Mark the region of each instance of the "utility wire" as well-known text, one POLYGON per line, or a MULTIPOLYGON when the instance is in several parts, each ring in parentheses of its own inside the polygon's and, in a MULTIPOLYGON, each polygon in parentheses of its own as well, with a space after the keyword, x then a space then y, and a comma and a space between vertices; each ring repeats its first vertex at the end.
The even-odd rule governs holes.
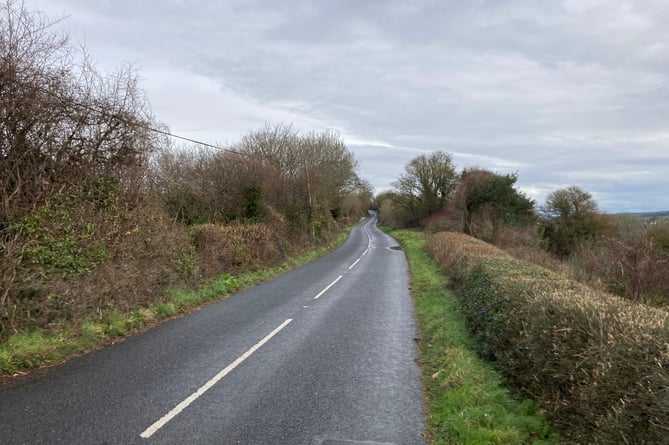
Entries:
POLYGON ((132 125, 141 127, 149 131, 177 139, 186 141, 203 146, 220 150, 243 156, 252 156, 251 154, 238 151, 228 148, 222 147, 173 133, 169 131, 160 129, 152 126, 146 123, 138 122, 133 122, 123 117, 108 112, 108 111, 71 99, 67 99, 41 86, 36 86, 37 89, 44 93, 61 101, 66 104, 71 104, 78 107, 115 119, 128 125, 132 125))

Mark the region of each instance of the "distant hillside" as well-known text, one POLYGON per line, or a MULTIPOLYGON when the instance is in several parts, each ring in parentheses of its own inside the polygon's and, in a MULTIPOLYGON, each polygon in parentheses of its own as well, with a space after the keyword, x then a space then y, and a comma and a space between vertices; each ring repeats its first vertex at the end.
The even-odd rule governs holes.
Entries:
POLYGON ((661 218, 659 219, 669 218, 669 211, 660 211, 656 212, 649 212, 627 213, 622 213, 625 215, 629 215, 636 216, 644 218, 661 218))

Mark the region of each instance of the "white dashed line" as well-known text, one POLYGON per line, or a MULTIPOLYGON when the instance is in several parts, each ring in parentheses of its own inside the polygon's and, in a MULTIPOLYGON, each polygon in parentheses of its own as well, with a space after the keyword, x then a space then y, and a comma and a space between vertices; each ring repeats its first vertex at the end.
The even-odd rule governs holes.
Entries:
POLYGON ((343 277, 340 275, 331 283, 326 287, 317 295, 313 298, 315 300, 319 298, 326 292, 343 277))
POLYGON ((360 260, 360 258, 359 258, 347 269, 350 270, 357 265, 360 260))
POLYGON ((195 392, 181 402, 165 415, 139 435, 143 438, 149 438, 156 432, 208 390, 250 356, 292 321, 292 319, 287 319, 280 325, 229 365, 217 374, 195 392))

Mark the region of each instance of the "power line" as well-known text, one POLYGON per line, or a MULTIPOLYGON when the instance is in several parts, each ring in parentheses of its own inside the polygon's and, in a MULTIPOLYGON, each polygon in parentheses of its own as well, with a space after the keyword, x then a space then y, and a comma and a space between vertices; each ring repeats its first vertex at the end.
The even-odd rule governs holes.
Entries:
POLYGON ((204 142, 183 136, 179 135, 147 125, 140 125, 148 130, 171 137, 182 140, 208 147, 244 156, 251 156, 250 154, 241 152, 227 148, 214 145, 204 142))
POLYGON ((173 133, 169 131, 160 129, 152 126, 146 123, 138 122, 133 122, 121 116, 116 115, 99 108, 68 98, 67 99, 47 89, 40 86, 36 86, 36 89, 67 104, 71 104, 78 107, 97 113, 103 116, 107 116, 129 125, 139 126, 149 131, 177 139, 186 141, 207 147, 232 153, 243 156, 251 156, 251 154, 238 151, 228 148, 222 147, 173 133))

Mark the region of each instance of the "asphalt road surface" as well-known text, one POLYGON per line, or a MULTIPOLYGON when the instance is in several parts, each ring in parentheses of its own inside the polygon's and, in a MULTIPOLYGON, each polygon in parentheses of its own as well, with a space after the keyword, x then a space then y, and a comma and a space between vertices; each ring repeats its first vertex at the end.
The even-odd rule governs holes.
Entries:
POLYGON ((394 240, 377 229, 374 215, 353 229, 349 238, 340 249, 305 266, 212 305, 43 372, 0 386, 0 444, 62 443, 67 444, 319 444, 390 443, 406 445, 423 443, 424 422, 420 376, 416 360, 416 329, 405 258, 394 240))

